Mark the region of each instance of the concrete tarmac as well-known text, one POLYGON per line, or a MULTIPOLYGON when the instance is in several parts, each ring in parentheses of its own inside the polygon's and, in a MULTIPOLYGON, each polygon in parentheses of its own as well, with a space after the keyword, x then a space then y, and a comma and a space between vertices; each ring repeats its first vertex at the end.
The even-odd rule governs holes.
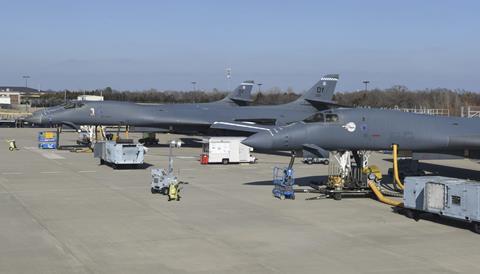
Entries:
MULTIPOLYGON (((260 161, 253 165, 213 165, 203 166, 199 164, 200 148, 190 146, 176 149, 175 170, 188 185, 184 186, 183 199, 179 202, 168 202, 165 196, 150 194, 150 169, 154 167, 167 168, 168 147, 151 147, 145 159, 151 166, 146 169, 115 170, 98 162, 91 153, 73 153, 66 151, 48 151, 36 149, 38 129, 2 129, 0 133, 0 210, 0 273, 403 273, 480 273, 480 236, 470 231, 466 225, 429 218, 416 222, 394 212, 391 207, 369 198, 348 198, 338 201, 327 199, 310 201, 304 200, 315 194, 298 194, 296 200, 279 201, 271 196, 272 166, 286 166, 289 156, 255 154, 260 161), (16 139, 20 150, 10 153, 4 139, 16 139)), ((470 160, 429 161, 425 167, 453 176, 478 177, 478 163, 470 160)), ((302 185, 327 175, 327 167, 323 165, 305 165, 296 163, 296 176, 302 185)), ((379 165, 384 174, 388 170, 390 156, 376 153, 370 159, 370 163, 379 165)), ((77 135, 73 133, 64 133, 62 144, 73 143, 77 135)), ((161 135, 162 144, 173 138, 192 138, 172 135, 161 135)))

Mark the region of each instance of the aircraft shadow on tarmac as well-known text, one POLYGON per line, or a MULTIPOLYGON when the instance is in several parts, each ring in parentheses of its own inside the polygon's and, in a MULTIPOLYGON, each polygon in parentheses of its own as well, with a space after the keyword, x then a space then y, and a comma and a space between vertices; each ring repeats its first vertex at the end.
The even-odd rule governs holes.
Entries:
MULTIPOLYGON (((202 139, 198 138, 180 138, 180 140, 182 143, 182 147, 195 148, 201 148, 202 146, 202 139)), ((158 143, 160 144, 151 145, 147 145, 147 147, 169 147, 169 144, 167 143, 158 143)))
POLYGON ((111 168, 117 170, 125 170, 142 169, 146 169, 153 166, 154 165, 144 162, 144 163, 139 165, 135 164, 124 164, 116 165, 109 163, 105 162, 103 165, 111 168))
MULTIPOLYGON (((420 170, 423 170, 433 174, 430 175, 433 175, 449 177, 464 179, 476 180, 480 181, 480 172, 477 170, 468 169, 437 164, 428 163, 420 162, 418 166, 420 170)), ((392 159, 384 159, 385 161, 392 162, 392 159)))
MULTIPOLYGON (((283 151, 269 151, 255 150, 254 153, 270 155, 283 156, 291 157, 291 152, 283 151)), ((300 157, 296 157, 296 162, 299 158, 300 157)))
MULTIPOLYGON (((462 221, 433 214, 427 212, 423 212, 419 214, 418 219, 414 220, 412 218, 412 222, 416 222, 427 221, 442 225, 453 227, 461 229, 472 230, 472 226, 470 223, 462 221)), ((392 212, 402 215, 406 218, 408 218, 409 217, 405 216, 404 211, 400 208, 392 207, 392 212)))
POLYGON ((423 170, 431 172, 437 175, 442 176, 458 178, 465 179, 480 180, 480 173, 478 170, 474 170, 454 167, 436 164, 426 163, 419 163, 419 168, 423 170))
MULTIPOLYGON (((427 213, 420 213, 418 221, 428 221, 439 224, 453 227, 463 229, 471 230, 471 224, 457 220, 453 219, 445 218, 433 214, 427 213)), ((295 184, 300 187, 304 187, 309 186, 312 184, 319 185, 324 185, 328 177, 329 176, 306 176, 308 177, 296 178, 295 180, 295 184)), ((267 180, 265 181, 258 181, 245 183, 242 185, 255 186, 273 186, 272 180, 267 180)), ((431 170, 444 169, 448 172, 450 172, 447 167, 441 165, 427 164, 427 166, 422 168, 431 170)), ((392 212, 405 216, 404 211, 400 208, 395 207, 391 207, 392 212)), ((463 172, 470 171, 470 170, 454 168, 455 174, 460 174, 463 172)), ((392 178, 385 174, 383 177, 387 184, 391 182, 392 178)), ((346 199, 359 198, 364 198, 365 196, 350 196, 346 199)), ((452 176, 451 172, 449 176, 452 176)), ((468 175, 470 173, 464 173, 468 175)), ((412 222, 416 222, 413 219, 412 222)))
MULTIPOLYGON (((313 184, 316 185, 324 185, 328 177, 329 176, 306 176, 308 177, 296 178, 295 179, 295 185, 302 187, 307 186, 309 186, 313 184)), ((273 184, 272 180, 265 180, 267 181, 262 181, 248 182, 243 184, 243 185, 254 186, 266 186, 268 185, 273 186, 273 184)))

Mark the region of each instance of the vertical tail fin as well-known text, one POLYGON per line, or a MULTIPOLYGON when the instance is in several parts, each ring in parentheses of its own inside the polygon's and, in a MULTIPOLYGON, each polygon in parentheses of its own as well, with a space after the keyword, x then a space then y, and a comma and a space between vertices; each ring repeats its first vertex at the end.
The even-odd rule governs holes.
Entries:
POLYGON ((254 83, 254 81, 249 80, 251 81, 245 81, 243 82, 229 94, 222 100, 219 102, 225 103, 242 106, 247 105, 252 101, 251 97, 251 93, 253 89, 254 83))
POLYGON ((339 78, 339 74, 329 74, 323 76, 316 84, 295 101, 295 103, 304 103, 306 101, 314 106, 316 106, 323 103, 327 104, 334 103, 332 100, 334 91, 339 78))

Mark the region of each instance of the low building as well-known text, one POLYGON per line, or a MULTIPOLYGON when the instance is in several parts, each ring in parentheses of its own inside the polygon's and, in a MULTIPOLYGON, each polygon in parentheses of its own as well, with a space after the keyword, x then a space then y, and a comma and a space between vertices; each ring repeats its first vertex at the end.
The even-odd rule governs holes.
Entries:
POLYGON ((0 91, 0 104, 5 105, 19 105, 21 102, 21 96, 20 92, 2 91, 0 91))
POLYGON ((78 96, 77 99, 79 101, 104 101, 104 97, 103 96, 89 95, 80 95, 82 96, 78 96))
POLYGON ((17 109, 24 109, 29 108, 31 101, 39 98, 43 93, 42 91, 35 89, 26 87, 12 86, 0 86, 0 108, 17 109))
POLYGON ((11 105, 11 100, 10 96, 0 94, 0 105, 11 105))

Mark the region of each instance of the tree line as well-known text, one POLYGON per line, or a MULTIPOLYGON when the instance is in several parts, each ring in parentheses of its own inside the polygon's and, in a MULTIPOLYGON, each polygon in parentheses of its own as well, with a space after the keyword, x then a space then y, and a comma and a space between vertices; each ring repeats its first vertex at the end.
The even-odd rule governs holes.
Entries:
POLYGON ((442 88, 418 90, 412 91, 403 86, 394 86, 387 89, 375 89, 367 91, 346 92, 336 93, 333 99, 343 105, 384 108, 419 108, 442 109, 448 109, 451 115, 460 115, 460 110, 462 106, 480 106, 480 94, 478 93, 462 90, 454 90, 442 88))
MULTIPOLYGON (((454 90, 442 88, 418 90, 410 90, 403 86, 395 86, 385 89, 374 89, 366 91, 342 92, 336 92, 333 99, 340 104, 347 106, 378 107, 383 108, 434 108, 449 109, 451 115, 459 115, 461 106, 480 106, 480 94, 462 90, 454 90)), ((140 91, 120 91, 107 87, 108 88, 86 91, 71 91, 69 90, 58 92, 51 91, 44 94, 39 98, 31 102, 32 106, 37 107, 47 107, 57 105, 63 103, 66 95, 67 100, 73 100, 82 95, 103 95, 105 100, 129 101, 145 103, 200 103, 211 102, 220 100, 226 96, 228 92, 215 89, 211 91, 159 91, 155 89, 140 91)), ((293 101, 299 97, 301 92, 296 92, 292 89, 283 90, 279 88, 274 88, 260 92, 256 92, 252 95, 253 105, 267 105, 287 103, 293 101)))

